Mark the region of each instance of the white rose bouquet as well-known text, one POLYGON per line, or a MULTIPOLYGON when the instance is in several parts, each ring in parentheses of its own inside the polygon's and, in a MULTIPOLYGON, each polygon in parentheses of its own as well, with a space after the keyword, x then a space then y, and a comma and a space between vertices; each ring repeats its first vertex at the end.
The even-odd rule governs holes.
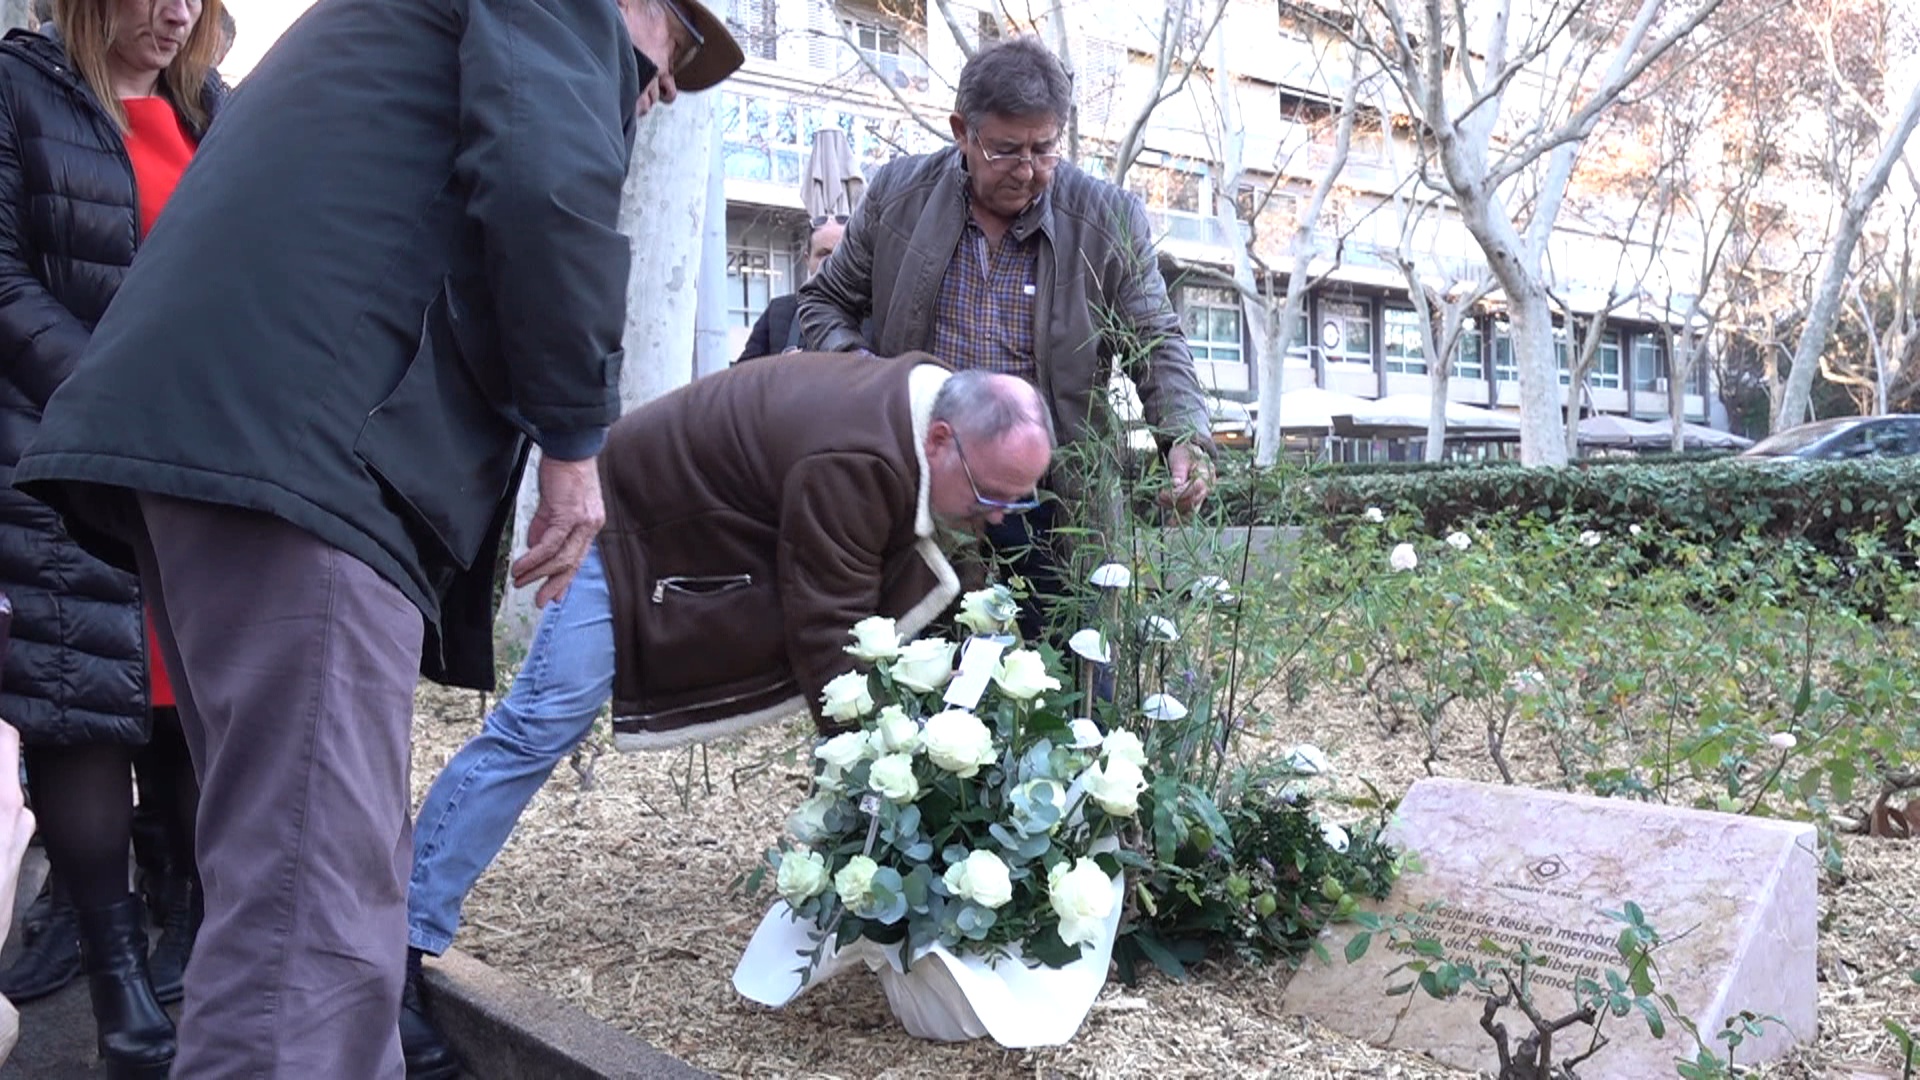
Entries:
POLYGON ((848 650, 862 667, 833 681, 823 693, 824 714, 861 725, 817 747, 817 789, 788 819, 788 839, 768 859, 777 890, 796 918, 813 926, 818 949, 845 947, 861 937, 899 950, 905 966, 915 952, 939 944, 956 954, 1017 957, 1055 969, 1078 959, 1110 926, 1121 860, 1111 837, 1140 811, 1139 797, 1148 784, 1138 738, 1124 732, 1103 735, 1061 681, 1057 657, 1021 646, 1011 633, 1016 606, 1004 586, 966 595, 959 624, 977 636, 963 643, 934 638, 896 642, 891 621, 867 618, 853 628, 848 650), (983 650, 987 662, 964 663, 968 648, 983 650))

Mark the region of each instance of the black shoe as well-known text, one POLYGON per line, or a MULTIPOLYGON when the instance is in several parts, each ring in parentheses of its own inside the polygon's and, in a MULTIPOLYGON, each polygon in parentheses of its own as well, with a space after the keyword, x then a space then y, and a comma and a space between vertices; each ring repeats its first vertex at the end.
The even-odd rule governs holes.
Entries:
POLYGON ((174 1025, 154 996, 147 970, 147 948, 142 907, 131 894, 105 908, 79 912, 83 965, 88 977, 97 1032, 97 1046, 107 1075, 114 1080, 165 1080, 177 1051, 174 1025))
POLYGON ((22 951, 11 966, 0 973, 0 993, 16 1004, 24 1004, 50 995, 62 989, 76 978, 81 970, 79 930, 75 912, 63 889, 55 888, 51 882, 25 914, 22 951))
POLYGON ((168 876, 157 891, 160 910, 157 919, 161 931, 149 958, 149 974, 156 999, 164 1005, 181 1001, 184 993, 184 974, 203 917, 203 905, 200 890, 190 878, 168 876))
POLYGON ((450 1080, 461 1075, 461 1063, 442 1034, 427 1015, 421 996, 423 978, 420 968, 420 952, 410 949, 399 1019, 399 1029, 407 1080, 450 1080))

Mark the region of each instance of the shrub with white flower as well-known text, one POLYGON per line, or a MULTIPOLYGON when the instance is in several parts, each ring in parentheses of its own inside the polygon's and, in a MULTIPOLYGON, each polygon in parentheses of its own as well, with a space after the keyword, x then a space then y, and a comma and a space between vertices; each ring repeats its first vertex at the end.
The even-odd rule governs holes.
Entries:
MULTIPOLYGON (((820 948, 862 937, 915 949, 938 943, 957 952, 1022 956, 1026 962, 1057 966, 1072 962, 1105 931, 1120 863, 1111 840, 1123 829, 1137 830, 1149 786, 1148 755, 1139 737, 1125 730, 1106 731, 1090 717, 1051 653, 1007 644, 1015 613, 1010 592, 998 587, 970 594, 961 602, 959 622, 976 635, 963 641, 927 636, 901 644, 892 622, 867 618, 854 626, 848 651, 862 666, 828 684, 821 701, 825 715, 861 725, 816 747, 818 788, 788 818, 789 841, 769 857, 779 895, 796 917, 813 925, 820 948), (966 661, 968 648, 984 649, 988 656, 966 661)), ((1104 637, 1081 638, 1082 655, 1106 651, 1104 637)), ((1169 697, 1160 709, 1183 708, 1169 697)))
POLYGON ((1419 562, 1417 553, 1411 544, 1403 542, 1394 546, 1389 555, 1389 564, 1391 569, 1398 572, 1410 571, 1416 568, 1419 562))

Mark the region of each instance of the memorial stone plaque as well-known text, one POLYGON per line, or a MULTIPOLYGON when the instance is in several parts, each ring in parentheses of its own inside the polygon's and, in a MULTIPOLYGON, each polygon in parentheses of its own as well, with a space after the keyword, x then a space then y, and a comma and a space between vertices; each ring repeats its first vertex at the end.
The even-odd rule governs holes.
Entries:
MULTIPOLYGON (((1534 979, 1536 1006, 1549 1019, 1575 1010, 1575 980, 1626 970, 1614 946, 1623 925, 1603 914, 1637 903, 1664 940, 1654 955, 1661 986, 1724 1058, 1725 1045, 1712 1039, 1726 1017, 1746 1010, 1780 1019, 1739 1049, 1743 1065, 1765 1060, 1816 1034, 1817 859, 1812 825, 1444 779, 1427 779, 1410 788, 1388 832, 1389 843, 1418 855, 1422 868, 1403 875, 1379 913, 1419 916, 1452 959, 1486 960, 1478 945, 1488 939, 1511 949, 1527 941, 1539 958, 1534 979)), ((1284 1008, 1375 1044, 1423 1052, 1453 1067, 1494 1071, 1499 1063, 1493 1041, 1479 1025, 1485 1000, 1469 990, 1452 1000, 1387 995, 1388 987, 1409 981, 1405 973, 1387 976, 1406 956, 1390 951, 1380 935, 1361 961, 1347 964, 1342 951, 1356 928, 1346 925, 1324 938, 1331 963, 1309 959, 1285 990, 1284 1008)), ((1606 1020, 1607 1045, 1580 1068, 1581 1077, 1642 1079, 1675 1075, 1674 1058, 1692 1058, 1697 1048, 1676 1023, 1657 1041, 1637 1014, 1606 1020)), ((1555 1036, 1556 1062, 1578 1053, 1590 1041, 1587 1029, 1575 1027, 1555 1036)), ((1532 1029, 1516 1009, 1501 1015, 1514 1044, 1532 1029)))

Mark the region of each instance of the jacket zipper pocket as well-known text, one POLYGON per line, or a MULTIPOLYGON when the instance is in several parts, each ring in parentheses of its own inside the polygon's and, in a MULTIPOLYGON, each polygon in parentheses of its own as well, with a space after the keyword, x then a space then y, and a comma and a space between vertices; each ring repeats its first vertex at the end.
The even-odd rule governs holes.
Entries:
POLYGON ((651 598, 653 604, 662 604, 669 590, 693 596, 709 597, 751 586, 753 582, 751 574, 736 574, 732 575, 682 576, 668 576, 656 580, 651 598))

